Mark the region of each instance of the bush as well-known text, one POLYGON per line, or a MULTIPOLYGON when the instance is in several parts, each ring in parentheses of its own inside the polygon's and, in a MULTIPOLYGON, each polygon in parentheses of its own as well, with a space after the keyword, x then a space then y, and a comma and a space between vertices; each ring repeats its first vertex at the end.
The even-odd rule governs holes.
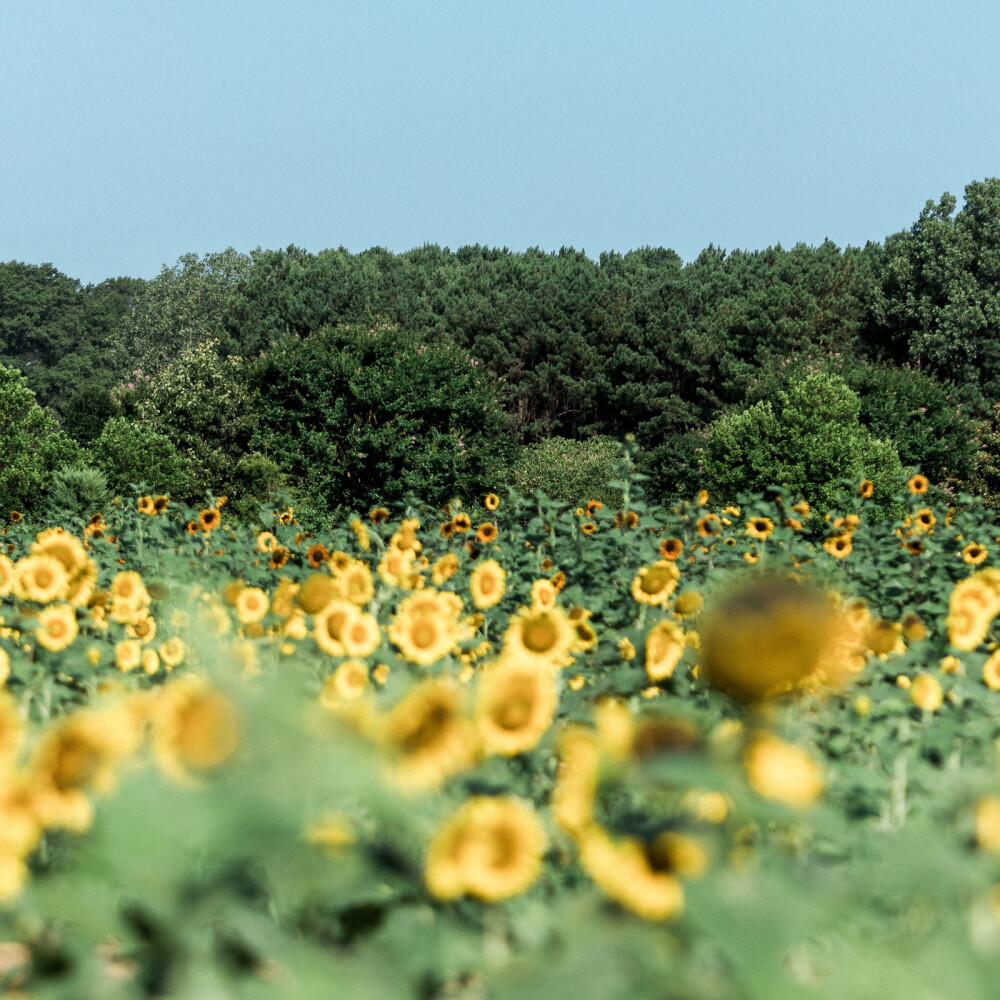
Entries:
POLYGON ((916 466, 935 483, 958 485, 967 482, 974 476, 977 450, 976 426, 957 401, 955 386, 940 382, 926 370, 908 366, 899 367, 843 354, 826 356, 807 355, 788 358, 767 367, 748 388, 746 402, 751 403, 774 398, 788 384, 812 372, 822 371, 842 377, 859 399, 859 420, 875 437, 893 441, 904 467, 916 466))
POLYGON ((189 497, 200 501, 207 491, 218 493, 236 492, 233 470, 245 452, 256 422, 251 394, 247 386, 243 362, 236 358, 221 358, 218 353, 219 341, 205 341, 186 348, 150 381, 147 393, 135 404, 139 422, 148 429, 166 435, 185 459, 189 497))
POLYGON ((44 506, 44 495, 51 483, 53 474, 58 467, 78 461, 80 454, 79 447, 38 404, 23 375, 14 369, 0 365, 0 511, 18 510, 22 513, 38 511, 44 506))
POLYGON ((249 446, 273 457, 290 476, 290 488, 314 499, 330 514, 398 502, 415 493, 435 504, 456 496, 471 498, 497 487, 516 450, 507 419, 500 406, 496 379, 463 350, 449 343, 424 344, 415 335, 388 324, 324 328, 305 337, 288 337, 251 365, 251 386, 259 395, 259 426, 249 446))
POLYGON ((99 469, 88 465, 74 465, 61 467, 54 474, 48 495, 48 514, 53 520, 67 514, 79 519, 86 519, 95 513, 108 511, 112 496, 106 477, 99 469))
POLYGON ((891 442, 875 438, 859 421, 860 404, 857 396, 841 377, 817 372, 805 376, 777 393, 775 401, 763 400, 745 409, 724 414, 711 425, 704 449, 705 486, 720 499, 734 500, 739 492, 764 490, 769 485, 780 486, 796 499, 802 495, 821 510, 831 509, 844 478, 860 483, 866 477, 875 483, 873 498, 877 506, 889 504, 903 470, 898 455, 891 442))
POLYGON ((509 475, 511 485, 524 495, 530 496, 540 488, 552 499, 575 505, 591 499, 599 500, 607 507, 617 509, 622 503, 622 491, 609 488, 607 484, 618 476, 617 464, 621 461, 621 448, 614 439, 604 436, 596 436, 583 440, 553 437, 522 447, 509 475))
POLYGON ((183 461, 168 438, 146 427, 122 417, 115 417, 107 421, 100 435, 90 444, 89 455, 91 463, 106 475, 110 488, 117 493, 129 492, 133 484, 145 483, 148 490, 173 495, 183 495, 187 482, 183 461))
POLYGON ((69 400, 63 414, 63 427, 72 438, 85 446, 98 436, 108 419, 119 414, 120 408, 106 388, 91 385, 79 389, 69 400))

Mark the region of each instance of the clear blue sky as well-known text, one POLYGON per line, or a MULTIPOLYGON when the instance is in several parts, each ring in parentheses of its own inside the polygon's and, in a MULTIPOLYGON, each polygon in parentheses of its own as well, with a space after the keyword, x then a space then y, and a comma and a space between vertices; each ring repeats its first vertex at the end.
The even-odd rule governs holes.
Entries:
POLYGON ((240 0, 5 0, 0 7, 0 259, 50 263, 87 283, 122 274, 150 277, 183 253, 298 245, 312 251, 343 245, 354 253, 379 244, 399 253, 420 244, 573 247, 596 259, 602 250, 668 245, 688 261, 710 242, 730 250, 823 241, 860 245, 912 225, 925 201, 949 190, 961 200, 965 184, 1000 174, 1000 8, 996 0, 941 2, 693 0, 689 2, 556 2, 240 0))

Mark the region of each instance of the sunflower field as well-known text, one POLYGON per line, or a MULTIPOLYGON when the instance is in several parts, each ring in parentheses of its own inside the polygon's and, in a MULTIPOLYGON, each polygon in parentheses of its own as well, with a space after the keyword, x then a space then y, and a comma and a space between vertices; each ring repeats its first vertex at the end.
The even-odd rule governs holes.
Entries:
POLYGON ((228 519, 225 496, 191 509, 158 495, 119 496, 84 522, 41 523, 4 513, 0 590, 0 993, 13 998, 412 998, 416 1000, 722 1000, 726 998, 993 998, 1000 962, 1000 657, 994 621, 1000 609, 1000 526, 978 498, 935 488, 919 472, 900 479, 891 502, 874 508, 873 483, 844 480, 829 513, 770 488, 718 506, 707 492, 665 508, 648 505, 627 443, 615 482, 620 509, 583 497, 577 507, 498 490, 473 503, 372 509, 321 531, 298 520, 295 509, 270 511, 267 531, 228 519))

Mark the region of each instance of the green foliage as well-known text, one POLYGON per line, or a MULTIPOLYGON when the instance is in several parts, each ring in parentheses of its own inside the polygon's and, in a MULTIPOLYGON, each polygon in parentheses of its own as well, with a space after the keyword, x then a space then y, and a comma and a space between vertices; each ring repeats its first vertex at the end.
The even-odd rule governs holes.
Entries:
POLYGON ((455 495, 468 497, 497 487, 514 449, 507 419, 500 408, 495 381, 482 365, 460 348, 443 343, 428 345, 411 333, 385 323, 373 326, 324 328, 307 337, 287 337, 251 366, 251 386, 259 395, 259 424, 250 446, 273 458, 291 476, 290 485, 321 502, 327 511, 399 502, 410 492, 444 501, 455 495))
POLYGON ((47 515, 55 521, 67 513, 77 519, 83 520, 98 512, 106 512, 113 497, 106 477, 97 467, 87 465, 69 465, 55 471, 47 494, 47 515))
POLYGON ((784 488, 790 496, 802 496, 823 511, 833 507, 843 479, 859 482, 866 477, 875 483, 875 504, 890 499, 902 470, 899 457, 891 443, 877 439, 859 422, 860 402, 842 378, 817 371, 791 383, 772 400, 762 400, 749 407, 722 415, 711 427, 704 448, 705 485, 711 495, 733 500, 739 492, 761 490, 772 484, 784 488))
POLYGON ((219 338, 221 354, 233 353, 238 347, 225 326, 226 303, 237 283, 248 272, 251 259, 230 247, 220 253, 200 255, 192 253, 183 255, 173 267, 164 266, 156 278, 146 283, 136 297, 134 307, 117 328, 110 352, 110 360, 119 379, 138 368, 152 378, 183 351, 210 338, 219 338))
POLYGON ((91 442, 87 452, 89 462, 103 472, 111 489, 118 493, 128 492, 133 484, 145 483, 148 490, 173 495, 184 495, 187 485, 186 465, 169 438, 147 427, 122 417, 113 417, 107 421, 100 435, 91 442))
POLYGON ((859 420, 875 437, 892 441, 904 467, 917 466, 934 482, 957 485, 973 480, 977 453, 976 424, 956 400, 957 390, 953 384, 942 384, 928 371, 906 365, 899 367, 883 362, 874 362, 862 356, 841 353, 820 355, 810 353, 770 361, 748 386, 745 402, 752 403, 773 398, 791 382, 813 372, 821 371, 841 377, 859 398, 859 420))
POLYGON ((22 513, 36 511, 43 507, 45 491, 49 488, 54 471, 61 466, 79 460, 80 448, 38 404, 23 375, 14 369, 0 366, 0 490, 0 511, 16 509, 22 513))
MULTIPOLYGON (((276 503, 287 487, 287 478, 274 460, 257 452, 252 452, 241 457, 232 471, 231 476, 233 485, 229 506, 233 509, 240 520, 254 522, 259 521, 259 505, 270 506, 276 503)), ((301 500, 296 499, 299 510, 302 506, 301 500)))
POLYGON ((63 426, 69 435, 82 444, 86 445, 99 435, 107 420, 119 413, 120 408, 106 388, 96 385, 85 385, 70 397, 63 412, 63 426))
POLYGON ((608 488, 608 483, 616 477, 618 464, 621 460, 621 448, 614 439, 602 435, 583 440, 554 437, 520 448, 509 474, 511 485, 524 495, 531 496, 539 488, 552 499, 576 506, 592 499, 600 500, 608 509, 619 509, 622 499, 621 490, 608 488))
POLYGON ((184 457, 186 465, 186 489, 189 496, 200 500, 206 492, 228 493, 234 487, 233 471, 241 459, 257 423, 252 397, 247 385, 244 364, 239 358, 220 358, 218 341, 203 341, 185 348, 151 380, 136 404, 137 419, 141 425, 168 438, 184 457))
POLYGON ((985 401, 1000 398, 1000 183, 1000 177, 966 185, 964 207, 956 213, 957 199, 946 192, 938 203, 929 200, 910 230, 888 237, 883 250, 881 286, 873 303, 871 327, 866 336, 871 349, 886 352, 897 360, 926 365, 945 379, 952 379, 963 388, 966 400, 986 412, 985 401))

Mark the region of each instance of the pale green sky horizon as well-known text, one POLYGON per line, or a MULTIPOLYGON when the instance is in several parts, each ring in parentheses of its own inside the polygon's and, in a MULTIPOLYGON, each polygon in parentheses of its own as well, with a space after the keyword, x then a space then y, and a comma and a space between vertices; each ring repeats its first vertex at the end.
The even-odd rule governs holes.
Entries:
POLYGON ((579 249, 595 260, 602 251, 666 245, 690 261, 707 245, 755 250, 779 243, 862 245, 911 226, 925 202, 979 180, 1000 174, 1000 6, 982 1, 941 5, 844 2, 560 3, 344 3, 176 0, 171 4, 13 0, 0 12, 0 260, 47 262, 85 283, 119 275, 150 277, 184 253, 297 245, 314 251, 342 245, 355 253, 377 244, 399 253, 424 243, 579 249))

